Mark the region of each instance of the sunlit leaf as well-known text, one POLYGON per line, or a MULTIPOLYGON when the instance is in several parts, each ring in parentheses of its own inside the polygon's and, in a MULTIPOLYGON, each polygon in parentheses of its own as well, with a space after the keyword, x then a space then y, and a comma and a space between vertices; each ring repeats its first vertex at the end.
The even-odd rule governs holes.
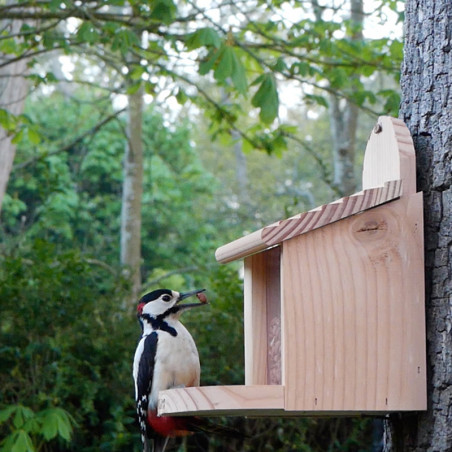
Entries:
POLYGON ((189 36, 185 43, 189 51, 203 46, 208 47, 212 47, 219 48, 221 45, 221 39, 218 33, 215 29, 209 27, 203 28, 196 31, 189 36))
POLYGON ((271 123, 278 116, 279 102, 278 94, 276 86, 276 82, 272 74, 265 74, 257 79, 261 84, 252 99, 252 106, 260 108, 260 119, 265 123, 271 123))

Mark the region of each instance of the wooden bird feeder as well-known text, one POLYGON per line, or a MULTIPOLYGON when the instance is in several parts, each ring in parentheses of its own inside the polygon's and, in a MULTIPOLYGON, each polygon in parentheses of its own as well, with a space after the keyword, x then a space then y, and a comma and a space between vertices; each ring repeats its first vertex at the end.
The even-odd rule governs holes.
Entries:
POLYGON ((332 415, 375 414, 426 409, 426 367, 424 299, 423 216, 422 193, 416 193, 415 152, 410 134, 402 120, 381 116, 369 139, 364 160, 362 179, 363 191, 270 225, 219 248, 215 255, 221 264, 244 258, 245 385, 182 388, 160 392, 159 413, 169 415, 332 415))

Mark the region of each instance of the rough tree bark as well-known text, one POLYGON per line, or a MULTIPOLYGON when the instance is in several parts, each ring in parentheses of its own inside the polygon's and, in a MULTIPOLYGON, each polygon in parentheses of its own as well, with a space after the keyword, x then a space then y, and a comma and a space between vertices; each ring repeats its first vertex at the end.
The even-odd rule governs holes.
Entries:
POLYGON ((417 154, 418 189, 424 192, 426 280, 427 346, 428 380, 428 411, 424 413, 391 416, 386 429, 386 450, 399 452, 452 451, 452 445, 452 248, 452 90, 452 0, 407 0, 406 5, 405 28, 405 49, 401 80, 402 100, 400 116, 406 123, 412 134, 417 154))
MULTIPOLYGON (((0 53, 0 109, 6 110, 13 115, 18 115, 22 113, 27 92, 27 82, 24 76, 27 70, 27 63, 26 59, 21 59, 17 61, 9 63, 11 57, 0 53)), ((14 158, 16 147, 12 142, 13 136, 9 135, 0 125, 0 211, 6 188, 14 158)), ((16 34, 21 28, 22 22, 17 20, 2 20, 0 23, 0 31, 7 30, 8 34, 16 34)))

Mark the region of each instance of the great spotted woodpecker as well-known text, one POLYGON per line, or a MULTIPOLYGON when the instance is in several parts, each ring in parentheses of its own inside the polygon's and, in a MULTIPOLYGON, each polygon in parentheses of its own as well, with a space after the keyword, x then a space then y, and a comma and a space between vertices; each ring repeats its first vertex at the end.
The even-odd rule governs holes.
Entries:
POLYGON ((166 289, 159 289, 145 295, 138 301, 137 314, 142 327, 142 335, 135 353, 133 365, 133 375, 135 386, 135 398, 144 452, 151 452, 151 441, 153 441, 153 452, 164 452, 169 437, 186 435, 191 431, 196 430, 196 419, 181 418, 166 416, 157 416, 157 408, 159 391, 177 387, 199 386, 200 380, 200 365, 198 353, 194 340, 188 331, 179 320, 181 313, 188 309, 206 304, 205 289, 182 293, 166 289), (179 304, 180 301, 196 294, 201 302, 188 304, 179 304))

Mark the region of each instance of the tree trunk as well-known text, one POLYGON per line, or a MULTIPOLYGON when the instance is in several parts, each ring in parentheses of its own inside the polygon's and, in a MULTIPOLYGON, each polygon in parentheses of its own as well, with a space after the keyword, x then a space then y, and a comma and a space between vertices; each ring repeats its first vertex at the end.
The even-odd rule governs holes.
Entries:
MULTIPOLYGON (((27 92, 27 83, 24 77, 27 70, 27 63, 26 59, 21 59, 13 63, 8 64, 9 56, 0 53, 0 109, 4 109, 13 115, 18 115, 22 113, 27 92)), ((13 136, 9 135, 0 125, 0 210, 11 170, 14 158, 16 147, 12 142, 13 136)), ((9 21, 0 21, 0 30, 8 29, 8 34, 16 34, 21 28, 22 22, 17 20, 9 21)))
POLYGON ((143 111, 143 91, 141 87, 134 93, 129 95, 128 100, 129 104, 128 133, 124 164, 124 174, 121 217, 121 234, 120 257, 121 264, 125 267, 126 276, 131 280, 131 301, 136 301, 141 287, 141 215, 143 171, 143 150, 142 133, 143 111))
POLYGON ((428 386, 428 412, 408 415, 392 415, 386 427, 386 451, 452 451, 452 286, 451 282, 452 206, 452 88, 451 84, 452 64, 452 2, 448 0, 407 0, 406 5, 405 30, 405 51, 401 82, 402 92, 401 117, 406 123, 412 134, 417 154, 418 189, 424 191, 427 339, 428 386))
POLYGON ((248 179, 247 162, 246 157, 243 151, 242 141, 237 132, 232 130, 231 134, 235 140, 233 148, 235 156, 236 178, 238 190, 238 199, 241 206, 248 208, 250 204, 248 188, 248 179))
POLYGON ((333 158, 334 176, 333 183, 341 195, 349 195, 357 191, 357 184, 355 174, 355 164, 356 136, 358 112, 358 107, 354 104, 347 100, 342 100, 334 95, 330 95, 330 124, 333 140, 333 158), (343 105, 341 109, 341 102, 343 105))
MULTIPOLYGON (((333 185, 341 195, 348 195, 357 191, 357 184, 355 172, 356 136, 359 109, 356 104, 347 99, 343 99, 333 93, 329 97, 330 110, 329 108, 330 127, 333 143, 333 164, 334 172, 333 185)), ((351 37, 352 40, 361 40, 363 37, 362 33, 364 17, 363 8, 363 0, 350 0, 350 20, 353 25, 353 29, 351 37)), ((318 0, 312 0, 313 11, 317 21, 321 21, 323 9, 319 4, 318 0)), ((351 77, 353 78, 359 78, 359 74, 351 77)))

